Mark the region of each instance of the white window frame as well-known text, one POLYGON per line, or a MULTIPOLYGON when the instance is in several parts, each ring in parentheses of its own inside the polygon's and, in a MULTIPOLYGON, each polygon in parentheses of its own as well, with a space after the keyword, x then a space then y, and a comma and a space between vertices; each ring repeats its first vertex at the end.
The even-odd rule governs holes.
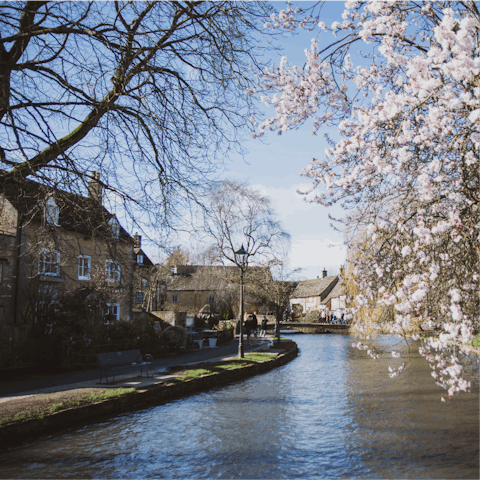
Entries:
POLYGON ((60 276, 60 252, 55 250, 51 250, 45 249, 39 254, 38 272, 40 275, 51 276, 60 276), (45 261, 48 259, 47 255, 57 256, 55 261, 45 261), (51 268, 52 271, 46 271, 46 265, 52 266, 50 265, 55 265, 55 268, 51 268))
POLYGON ((179 296, 177 295, 171 295, 171 303, 179 303, 179 296))
POLYGON ((91 257, 86 255, 79 255, 78 258, 78 280, 90 280, 91 264, 91 257), (85 276, 85 267, 87 271, 86 273, 87 273, 85 276))
MULTIPOLYGON (((120 319, 120 305, 121 304, 112 302, 113 303, 106 303, 107 310, 106 312, 106 316, 113 314, 116 320, 119 321, 120 319), (111 311, 112 307, 116 309, 116 313, 111 311)), ((104 322, 107 324, 110 322, 104 322)))
POLYGON ((120 233, 120 226, 118 220, 117 221, 116 217, 112 217, 109 221, 108 223, 111 229, 113 237, 117 240, 119 239, 120 233))
POLYGON ((121 272, 121 267, 120 262, 111 259, 107 259, 105 262, 105 278, 107 282, 120 282, 121 272), (114 264, 116 267, 114 271, 112 267, 114 264), (112 274, 114 273, 115 275, 112 274))
POLYGON ((144 258, 143 254, 137 254, 137 264, 139 265, 143 265, 143 262, 144 258))
POLYGON ((52 226, 57 226, 59 221, 59 208, 56 203, 53 197, 49 197, 46 203, 45 212, 45 218, 48 224, 52 226))

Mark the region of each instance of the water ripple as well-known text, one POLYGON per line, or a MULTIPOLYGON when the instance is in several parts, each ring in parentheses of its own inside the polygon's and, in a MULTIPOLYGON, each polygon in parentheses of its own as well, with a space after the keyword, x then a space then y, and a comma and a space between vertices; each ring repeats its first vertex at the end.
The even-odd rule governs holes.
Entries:
POLYGON ((447 404, 437 401, 441 392, 430 379, 428 367, 414 354, 410 360, 407 373, 393 380, 386 375, 388 360, 372 361, 351 348, 351 337, 343 335, 299 335, 294 337, 300 347, 300 355, 292 362, 271 372, 241 382, 159 406, 121 415, 104 422, 45 437, 10 448, 0 455, 0 477, 5 478, 331 478, 347 477, 368 478, 478 478, 479 419, 478 394, 460 395, 447 404))

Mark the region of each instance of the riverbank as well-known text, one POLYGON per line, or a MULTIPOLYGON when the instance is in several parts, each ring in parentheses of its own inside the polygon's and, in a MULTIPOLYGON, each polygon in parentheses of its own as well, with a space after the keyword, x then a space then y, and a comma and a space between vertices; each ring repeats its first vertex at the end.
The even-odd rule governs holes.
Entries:
POLYGON ((33 436, 41 435, 82 423, 86 423, 135 409, 147 407, 241 380, 259 374, 267 372, 292 360, 298 353, 297 345, 292 341, 281 344, 284 349, 265 353, 247 354, 244 359, 231 358, 222 361, 201 363, 193 366, 172 366, 168 375, 164 375, 161 381, 139 382, 137 387, 125 388, 125 385, 117 385, 117 388, 104 388, 74 389, 58 392, 14 398, 0 404, 0 443, 9 445, 33 436))

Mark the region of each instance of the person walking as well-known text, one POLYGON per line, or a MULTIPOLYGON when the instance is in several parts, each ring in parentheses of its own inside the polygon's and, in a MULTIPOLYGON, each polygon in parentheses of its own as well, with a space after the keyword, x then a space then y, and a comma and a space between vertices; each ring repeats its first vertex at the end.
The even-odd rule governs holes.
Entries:
POLYGON ((268 321, 266 317, 267 316, 264 316, 261 322, 261 331, 260 335, 261 337, 265 337, 267 332, 267 325, 268 321))
POLYGON ((258 322, 256 314, 256 312, 254 312, 252 316, 252 329, 255 339, 257 336, 258 322))
POLYGON ((250 344, 250 337, 252 330, 253 324, 253 320, 251 315, 249 315, 244 325, 247 338, 247 344, 250 344))

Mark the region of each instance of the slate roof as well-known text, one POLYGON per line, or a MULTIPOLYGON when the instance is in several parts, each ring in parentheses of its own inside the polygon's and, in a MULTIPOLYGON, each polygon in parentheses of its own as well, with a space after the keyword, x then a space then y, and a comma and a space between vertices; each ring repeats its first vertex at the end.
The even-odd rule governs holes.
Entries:
POLYGON ((339 277, 336 275, 327 276, 327 277, 308 280, 300 281, 298 285, 291 295, 291 298, 306 298, 320 296, 330 287, 331 287, 332 283, 337 282, 339 277))
POLYGON ((334 298, 338 298, 344 295, 346 295, 345 290, 345 285, 343 281, 344 280, 340 278, 339 280, 331 291, 325 298, 321 303, 326 304, 330 299, 334 298))
MULTIPOLYGON (((211 291, 216 289, 223 285, 232 284, 239 284, 240 280, 240 272, 238 267, 234 266, 214 266, 194 265, 176 266, 176 274, 169 275, 166 282, 166 288, 170 291, 211 291)), ((254 275, 260 275, 265 276, 270 274, 268 267, 248 267, 245 273, 244 282, 247 287, 249 276, 254 275)))
MULTIPOLYGON (((101 234, 111 238, 111 229, 107 222, 115 216, 109 212, 96 200, 56 188, 49 187, 30 180, 25 180, 20 183, 11 182, 7 185, 3 185, 0 190, 0 195, 4 195, 7 200, 28 220, 44 221, 45 204, 49 197, 53 197, 59 209, 59 215, 58 226, 70 230, 85 234, 101 234)), ((131 236, 120 225, 119 240, 131 240, 131 236)))

